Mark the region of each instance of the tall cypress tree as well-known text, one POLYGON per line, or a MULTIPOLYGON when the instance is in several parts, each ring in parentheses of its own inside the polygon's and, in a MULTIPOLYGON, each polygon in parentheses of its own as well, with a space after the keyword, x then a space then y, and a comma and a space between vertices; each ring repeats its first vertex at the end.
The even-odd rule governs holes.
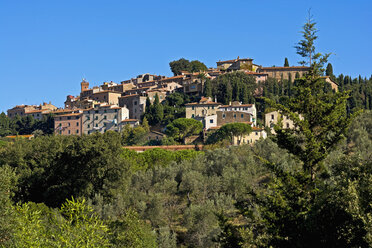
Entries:
POLYGON ((328 63, 326 69, 326 76, 333 76, 334 75, 333 72, 333 68, 331 63, 328 63))
POLYGON ((287 58, 285 58, 284 65, 284 67, 289 67, 289 63, 287 58))

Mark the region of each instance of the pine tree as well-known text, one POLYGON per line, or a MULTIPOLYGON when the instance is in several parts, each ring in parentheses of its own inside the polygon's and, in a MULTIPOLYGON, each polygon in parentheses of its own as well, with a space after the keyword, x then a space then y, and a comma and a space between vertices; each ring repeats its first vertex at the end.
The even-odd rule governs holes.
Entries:
POLYGON ((317 31, 315 26, 316 22, 313 21, 312 16, 309 9, 307 22, 304 24, 302 33, 303 35, 303 40, 300 40, 295 48, 296 48, 298 54, 304 58, 304 60, 299 62, 302 65, 308 65, 312 68, 310 72, 315 76, 322 75, 324 71, 323 67, 331 53, 327 54, 321 55, 323 54, 315 52, 315 47, 314 43, 318 36, 316 35, 317 31))

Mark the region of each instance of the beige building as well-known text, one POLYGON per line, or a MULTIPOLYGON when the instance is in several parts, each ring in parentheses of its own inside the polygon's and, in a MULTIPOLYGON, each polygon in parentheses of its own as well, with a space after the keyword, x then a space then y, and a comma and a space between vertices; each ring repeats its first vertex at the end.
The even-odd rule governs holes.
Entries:
POLYGON ((55 116, 54 118, 54 122, 55 134, 62 135, 82 135, 82 115, 84 115, 80 112, 81 113, 73 113, 55 116))
POLYGON ((205 116, 216 115, 217 113, 218 107, 222 104, 215 102, 214 102, 209 98, 203 97, 199 102, 189 103, 190 104, 185 104, 186 110, 186 118, 204 117, 205 116))
POLYGON ((289 80, 289 77, 291 77, 292 81, 295 79, 297 72, 301 78, 306 73, 311 69, 309 67, 301 66, 292 66, 290 67, 263 67, 257 68, 256 72, 263 73, 267 74, 269 78, 274 78, 278 80, 289 80))
POLYGON ((109 91, 100 91, 102 92, 97 92, 92 95, 91 98, 91 99, 96 101, 98 102, 111 104, 118 105, 119 103, 119 97, 121 97, 121 93, 117 92, 109 91))
POLYGON ((202 116, 198 116, 194 117, 194 119, 199 121, 202 122, 203 126, 205 130, 209 130, 211 128, 217 127, 217 116, 215 113, 214 115, 202 116))
POLYGON ((146 104, 146 96, 138 95, 139 94, 136 94, 132 95, 126 95, 119 98, 119 106, 121 107, 125 107, 129 109, 129 118, 132 119, 141 119, 142 114, 145 112, 146 104))
POLYGON ((240 59, 239 57, 236 59, 232 60, 220 61, 216 62, 217 64, 217 69, 224 71, 231 71, 246 70, 254 72, 256 72, 256 71, 260 66, 253 63, 253 59, 249 58, 244 58, 240 59))
POLYGON ((124 120, 129 118, 129 110, 124 107, 118 107, 117 105, 101 104, 96 104, 93 108, 84 110, 82 118, 83 128, 83 134, 89 134, 94 132, 98 132, 103 133, 110 130, 113 131, 120 131, 119 124, 124 120))
POLYGON ((257 127, 252 127, 252 132, 247 135, 244 135, 240 137, 234 136, 233 139, 233 145, 252 144, 261 139, 265 139, 267 138, 267 134, 265 130, 261 128, 257 127))
POLYGON ((18 105, 12 108, 13 109, 8 109, 7 112, 8 117, 12 119, 16 117, 17 116, 23 117, 24 116, 30 115, 34 117, 36 119, 41 120, 43 114, 46 114, 53 111, 57 109, 58 108, 50 103, 45 103, 38 105, 18 105))
POLYGON ((135 119, 124 119, 126 120, 122 120, 119 126, 120 132, 124 127, 125 125, 129 125, 130 127, 134 127, 140 125, 139 120, 135 119))
MULTIPOLYGON (((282 128, 289 129, 295 128, 294 127, 294 122, 286 116, 281 114, 279 111, 272 111, 265 114, 265 126, 270 127, 272 133, 275 133, 274 128, 274 126, 278 123, 280 118, 282 119, 282 128)), ((300 119, 303 119, 303 116, 302 118, 300 114, 300 119)))
MULTIPOLYGON (((247 113, 251 115, 251 119, 249 121, 254 123, 254 127, 256 124, 257 113, 256 109, 255 104, 242 104, 241 102, 235 101, 228 105, 223 105, 219 106, 218 111, 224 112, 237 111, 247 113)), ((247 118, 245 115, 244 118, 247 118)))
POLYGON ((325 82, 329 83, 331 85, 332 91, 333 89, 336 93, 338 90, 338 84, 334 81, 328 76, 322 76, 324 77, 320 77, 325 80, 325 82))
POLYGON ((236 110, 230 111, 222 111, 218 110, 217 113, 217 126, 221 126, 230 123, 246 123, 251 125, 252 126, 253 126, 252 117, 252 115, 253 114, 242 111, 234 111, 236 110))

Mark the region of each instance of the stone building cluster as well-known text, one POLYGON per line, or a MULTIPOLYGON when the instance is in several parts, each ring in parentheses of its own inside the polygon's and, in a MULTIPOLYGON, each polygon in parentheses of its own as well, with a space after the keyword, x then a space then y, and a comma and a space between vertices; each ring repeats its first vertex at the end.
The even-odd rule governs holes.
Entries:
MULTIPOLYGON (((220 75, 231 72, 240 71, 254 77, 257 83, 265 81, 270 78, 294 80, 296 76, 301 76, 308 72, 309 68, 300 66, 284 67, 265 67, 253 63, 253 59, 240 57, 236 59, 216 62, 216 68, 210 68, 204 72, 191 73, 186 71, 181 71, 180 75, 169 77, 147 73, 118 83, 112 82, 105 82, 101 85, 91 87, 89 82, 84 78, 80 84, 80 94, 76 96, 68 95, 64 104, 64 108, 59 109, 51 104, 44 103, 38 106, 34 105, 20 105, 8 110, 8 116, 12 118, 30 115, 39 120, 50 114, 54 115, 55 125, 55 133, 63 135, 75 135, 90 134, 94 132, 119 131, 126 125, 138 125, 142 115, 145 111, 147 97, 152 103, 157 95, 161 103, 167 95, 177 92, 202 96, 203 94, 205 80, 208 78, 212 80, 220 75)), ((226 123, 242 122, 251 125, 254 131, 251 137, 246 137, 235 142, 252 143, 260 137, 266 137, 264 130, 256 126, 257 112, 254 104, 243 104, 239 102, 232 102, 227 105, 223 105, 209 98, 202 97, 200 101, 186 104, 186 118, 193 118, 202 122, 206 131, 214 131, 226 123)), ((333 89, 337 91, 337 85, 328 78, 324 78, 331 84, 333 89)), ((273 119, 267 118, 273 123, 278 118, 274 115, 273 119)))

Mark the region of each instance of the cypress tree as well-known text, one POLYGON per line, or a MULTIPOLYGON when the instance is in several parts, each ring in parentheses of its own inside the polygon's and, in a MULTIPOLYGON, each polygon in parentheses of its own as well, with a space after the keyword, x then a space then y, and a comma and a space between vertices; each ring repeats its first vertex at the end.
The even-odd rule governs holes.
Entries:
POLYGON ((289 67, 289 63, 287 58, 285 58, 284 65, 284 67, 289 67))
POLYGON ((326 76, 333 76, 333 68, 331 63, 328 63, 326 69, 326 76))
POLYGON ((207 78, 204 85, 204 93, 206 97, 212 97, 212 88, 210 79, 207 78))

